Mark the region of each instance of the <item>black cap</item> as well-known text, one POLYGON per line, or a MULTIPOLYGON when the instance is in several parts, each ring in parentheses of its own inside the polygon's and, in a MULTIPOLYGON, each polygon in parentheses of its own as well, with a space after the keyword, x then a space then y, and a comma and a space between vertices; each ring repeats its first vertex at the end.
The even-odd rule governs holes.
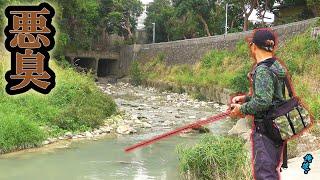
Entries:
POLYGON ((276 38, 272 30, 266 29, 258 29, 256 30, 255 30, 253 35, 252 42, 260 48, 270 52, 272 52, 276 44, 276 38))

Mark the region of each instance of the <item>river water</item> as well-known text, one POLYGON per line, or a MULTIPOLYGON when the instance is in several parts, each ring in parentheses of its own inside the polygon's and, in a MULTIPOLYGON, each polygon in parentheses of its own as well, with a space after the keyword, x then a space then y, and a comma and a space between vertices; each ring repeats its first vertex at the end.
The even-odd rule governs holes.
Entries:
MULTIPOLYGON (((22 179, 26 180, 49 179, 89 179, 94 180, 107 179, 164 179, 181 179, 179 171, 176 147, 179 144, 187 144, 191 145, 197 142, 201 135, 197 133, 182 134, 174 137, 169 138, 149 146, 130 153, 126 153, 122 150, 128 146, 143 140, 204 117, 216 114, 226 109, 214 103, 208 102, 195 101, 186 94, 180 94, 165 92, 159 92, 153 88, 133 87, 127 84, 121 83, 114 85, 99 82, 98 86, 106 93, 113 96, 120 109, 124 111, 134 118, 122 122, 128 124, 137 130, 138 133, 129 135, 111 134, 105 137, 94 140, 66 141, 61 143, 68 144, 63 148, 52 148, 48 149, 44 148, 35 151, 18 153, 0 156, 0 179, 22 179), (150 127, 144 127, 140 125, 146 122, 150 127)), ((214 134, 224 134, 229 130, 233 123, 229 120, 225 120, 210 125, 209 128, 214 134)))

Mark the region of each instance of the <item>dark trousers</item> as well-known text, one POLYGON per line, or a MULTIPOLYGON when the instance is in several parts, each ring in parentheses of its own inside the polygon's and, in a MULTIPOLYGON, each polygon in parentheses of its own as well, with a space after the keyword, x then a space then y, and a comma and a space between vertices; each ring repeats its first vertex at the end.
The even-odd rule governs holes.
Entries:
POLYGON ((282 145, 277 145, 270 139, 266 136, 258 132, 254 131, 252 136, 253 146, 253 160, 254 174, 255 180, 276 180, 280 179, 279 176, 278 167, 281 159, 282 151, 282 145))

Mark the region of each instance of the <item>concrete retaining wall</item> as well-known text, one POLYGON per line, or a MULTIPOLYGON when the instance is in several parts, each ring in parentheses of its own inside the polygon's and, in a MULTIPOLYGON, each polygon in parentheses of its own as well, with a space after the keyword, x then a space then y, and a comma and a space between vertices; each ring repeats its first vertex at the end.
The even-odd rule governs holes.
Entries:
MULTIPOLYGON (((127 70, 133 60, 137 60, 141 62, 145 62, 161 54, 164 56, 164 59, 167 65, 184 64, 194 64, 198 62, 207 52, 213 49, 231 49, 235 48, 237 42, 244 40, 246 36, 250 35, 253 31, 246 31, 248 32, 232 33, 226 35, 222 35, 207 37, 191 39, 176 41, 159 43, 149 44, 137 44, 129 46, 123 47, 121 50, 120 61, 123 61, 123 67, 122 71, 126 74, 128 73, 127 70)), ((294 35, 305 31, 309 27, 316 22, 317 18, 307 20, 273 27, 273 28, 278 34, 280 42, 294 35)))

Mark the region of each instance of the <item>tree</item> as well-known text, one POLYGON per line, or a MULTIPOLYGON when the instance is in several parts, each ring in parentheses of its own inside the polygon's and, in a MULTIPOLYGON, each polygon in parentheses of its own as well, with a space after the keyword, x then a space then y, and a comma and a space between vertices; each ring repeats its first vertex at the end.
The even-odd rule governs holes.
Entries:
POLYGON ((176 7, 177 14, 180 18, 188 13, 190 13, 196 17, 202 24, 207 36, 211 36, 211 33, 209 28, 208 23, 210 20, 210 18, 214 17, 215 13, 216 0, 173 0, 173 4, 175 8, 176 7))
POLYGON ((266 18, 265 15, 267 11, 273 12, 274 9, 273 6, 276 1, 280 1, 278 0, 265 0, 263 1, 259 1, 259 3, 257 7, 257 17, 262 20, 262 25, 265 26, 265 24, 264 19, 266 18))
POLYGON ((240 22, 240 19, 243 19, 242 28, 243 31, 247 31, 249 26, 249 17, 252 13, 254 9, 255 8, 256 8, 258 4, 258 0, 227 0, 222 2, 225 7, 225 3, 227 3, 232 6, 234 10, 233 12, 234 13, 229 15, 229 18, 233 19, 231 22, 232 24, 237 21, 240 22))
POLYGON ((113 0, 113 6, 112 10, 113 11, 108 14, 108 21, 107 28, 110 32, 119 34, 124 36, 126 40, 132 39, 133 37, 133 32, 137 25, 137 18, 142 14, 143 10, 143 5, 141 1, 139 0, 113 0))
POLYGON ((243 18, 243 14, 242 7, 237 4, 233 4, 234 1, 228 0, 227 1, 223 1, 218 7, 219 8, 219 12, 216 13, 221 15, 220 16, 223 19, 219 20, 224 24, 221 26, 225 26, 225 16, 224 16, 226 9, 225 10, 226 4, 227 2, 229 5, 227 11, 228 9, 228 25, 229 29, 228 32, 238 32, 243 30, 243 22, 244 24, 243 18), (222 14, 224 15, 222 17, 221 13, 222 14))
POLYGON ((99 8, 100 4, 95 0, 56 0, 60 10, 61 10, 61 14, 58 20, 60 31, 68 35, 68 45, 70 49, 76 49, 80 48, 85 49, 91 49, 94 37, 97 36, 96 30, 97 24, 99 21, 99 8))
POLYGON ((314 17, 315 15, 312 10, 313 7, 316 7, 316 2, 319 0, 313 0, 308 2, 308 0, 285 0, 281 1, 279 0, 279 1, 281 5, 278 12, 274 14, 278 17, 278 23, 284 24, 292 22, 306 19, 314 17), (312 3, 315 2, 315 4, 309 4, 312 3))
POLYGON ((154 0, 154 1, 150 3, 146 10, 147 12, 147 17, 144 22, 145 28, 147 32, 149 41, 151 42, 153 37, 153 27, 152 23, 156 23, 156 42, 159 42, 170 41, 170 35, 171 23, 175 21, 174 18, 175 18, 174 13, 174 9, 172 5, 170 0, 154 0))
MULTIPOLYGON (((21 4, 21 2, 27 3, 31 3, 35 1, 33 0, 22 0, 24 1, 18 0, 1 0, 0 3, 0 9, 2 13, 0 15, 0 28, 2 31, 3 32, 4 27, 5 29, 5 24, 7 24, 5 18, 6 20, 5 14, 5 10, 8 5, 12 5, 21 4)), ((0 35, 1 37, 2 35, 2 34, 0 35)))
POLYGON ((249 18, 252 13, 255 7, 256 8, 258 5, 258 0, 236 0, 232 2, 234 3, 232 4, 236 4, 234 5, 241 7, 244 21, 243 27, 243 31, 247 31, 249 26, 249 18))
POLYGON ((311 10, 314 15, 314 16, 318 17, 316 16, 320 16, 320 0, 307 0, 307 5, 311 10))

